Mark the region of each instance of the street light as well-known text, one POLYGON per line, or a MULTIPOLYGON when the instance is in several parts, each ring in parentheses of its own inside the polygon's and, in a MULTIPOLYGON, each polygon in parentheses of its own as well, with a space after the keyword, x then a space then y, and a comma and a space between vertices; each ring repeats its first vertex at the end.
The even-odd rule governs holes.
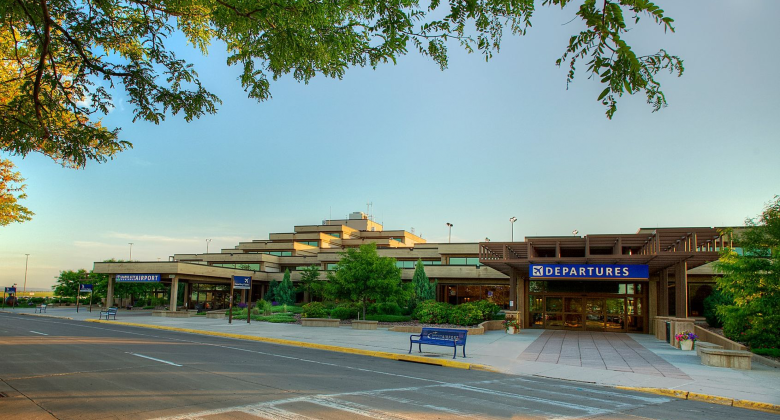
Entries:
POLYGON ((209 251, 209 243, 213 240, 211 239, 206 239, 206 246, 207 252, 206 252, 208 255, 209 251))
POLYGON ((448 222, 445 224, 447 225, 449 229, 448 238, 448 243, 452 242, 451 241, 451 230, 453 226, 453 224, 448 222))
POLYGON ((572 231, 572 234, 575 236, 579 233, 578 230, 576 230, 576 229, 572 231))
POLYGON ((514 242, 513 237, 513 226, 515 221, 516 223, 517 219, 517 218, 513 216, 509 219, 511 226, 511 242, 514 242))
POLYGON ((23 290, 23 294, 26 293, 27 272, 28 266, 29 254, 25 254, 26 256, 25 270, 24 285, 23 290))
POLYGON ((129 243, 130 247, 130 254, 129 261, 132 261, 132 249, 133 243, 129 243))

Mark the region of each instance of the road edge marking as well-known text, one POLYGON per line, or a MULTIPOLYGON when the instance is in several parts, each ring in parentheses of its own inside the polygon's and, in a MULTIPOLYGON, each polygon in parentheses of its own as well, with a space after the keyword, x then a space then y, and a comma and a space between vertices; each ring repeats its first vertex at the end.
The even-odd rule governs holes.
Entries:
POLYGON ((655 388, 643 387, 616 386, 613 388, 624 390, 641 392, 667 396, 676 398, 735 407, 772 413, 775 414, 780 414, 780 405, 732 398, 725 397, 675 389, 655 388))
POLYGON ((332 345, 265 337, 191 329, 166 326, 110 321, 95 319, 87 319, 86 322, 100 323, 114 325, 120 325, 188 333, 253 341, 307 348, 336 352, 382 358, 393 360, 420 363, 469 370, 481 370, 497 372, 488 366, 450 360, 433 359, 409 354, 403 354, 350 348, 332 345))

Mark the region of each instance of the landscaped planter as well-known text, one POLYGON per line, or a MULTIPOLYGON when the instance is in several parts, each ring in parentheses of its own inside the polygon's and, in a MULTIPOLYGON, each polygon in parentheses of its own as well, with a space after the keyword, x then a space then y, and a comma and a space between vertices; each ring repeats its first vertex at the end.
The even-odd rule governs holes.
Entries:
POLYGON ((213 319, 224 319, 226 315, 226 313, 224 312, 207 312, 206 314, 206 318, 213 319))
POLYGON ((165 317, 178 318, 189 318, 191 314, 187 311, 174 311, 156 310, 152 312, 153 316, 165 317))
POLYGON ((364 320, 353 320, 352 323, 352 329, 365 330, 376 330, 378 325, 378 321, 364 320))
POLYGON ((333 327, 338 328, 340 324, 340 319, 318 318, 301 318, 302 326, 307 327, 333 327))

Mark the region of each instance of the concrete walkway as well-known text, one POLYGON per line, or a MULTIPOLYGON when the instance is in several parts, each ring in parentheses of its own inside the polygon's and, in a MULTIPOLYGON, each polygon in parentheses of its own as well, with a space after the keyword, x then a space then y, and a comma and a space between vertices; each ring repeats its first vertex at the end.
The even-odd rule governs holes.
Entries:
MULTIPOLYGON (((704 366, 694 352, 685 352, 674 348, 648 334, 587 333, 541 330, 523 330, 520 334, 509 335, 501 331, 491 331, 483 335, 469 336, 466 349, 467 357, 456 360, 486 366, 503 373, 518 375, 529 375, 610 386, 645 387, 678 390, 720 397, 780 405, 780 370, 754 362, 750 371, 704 366)), ((176 318, 152 317, 150 311, 128 311, 120 309, 116 322, 127 322, 152 326, 177 328, 297 341, 311 345, 318 344, 346 347, 355 349, 405 354, 409 351, 409 334, 389 331, 381 328, 377 330, 354 330, 348 326, 337 328, 314 328, 297 325, 236 321, 229 325, 227 319, 208 319, 204 317, 176 318)), ((77 315, 74 307, 49 308, 45 316, 66 317, 78 320, 97 319, 99 310, 89 313, 83 307, 77 315)), ((452 350, 444 347, 423 346, 423 355, 434 360, 451 360, 452 350)), ((4 312, 33 315, 33 308, 18 308, 4 312)), ((101 327, 108 324, 92 324, 101 327)))

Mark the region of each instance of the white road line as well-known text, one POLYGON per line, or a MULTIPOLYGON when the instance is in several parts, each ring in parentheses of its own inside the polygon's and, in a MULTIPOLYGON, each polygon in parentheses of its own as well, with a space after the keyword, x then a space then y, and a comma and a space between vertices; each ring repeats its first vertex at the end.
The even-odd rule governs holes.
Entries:
POLYGON ((174 366, 181 367, 183 366, 172 362, 147 356, 140 354, 129 352, 125 352, 128 354, 139 357, 159 362, 171 365, 174 366))
POLYGON ((41 335, 46 336, 47 336, 49 335, 44 333, 33 331, 29 331, 32 333, 41 335))

